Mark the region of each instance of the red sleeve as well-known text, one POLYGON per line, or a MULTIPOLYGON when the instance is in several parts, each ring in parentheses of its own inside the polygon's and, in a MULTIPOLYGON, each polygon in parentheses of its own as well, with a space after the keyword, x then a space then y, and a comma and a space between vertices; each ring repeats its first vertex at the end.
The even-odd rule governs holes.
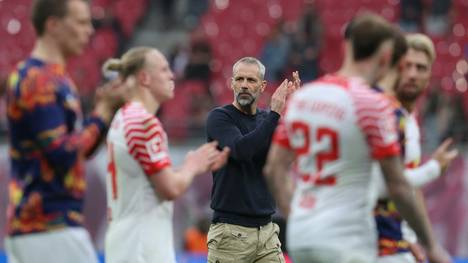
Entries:
POLYGON ((171 165, 170 156, 169 158, 167 137, 158 120, 154 116, 149 116, 142 120, 142 118, 127 119, 125 123, 125 136, 130 154, 138 161, 146 174, 150 176, 159 172, 166 167, 171 165))
POLYGON ((388 157, 400 155, 400 146, 398 140, 398 134, 396 124, 395 115, 393 114, 394 110, 389 100, 380 94, 369 92, 368 92, 355 96, 358 121, 359 125, 364 133, 372 156, 375 159, 382 159, 388 157))
POLYGON ((288 149, 291 149, 291 147, 287 132, 287 128, 282 118, 281 120, 275 131, 274 135, 273 136, 273 143, 281 146, 288 149))

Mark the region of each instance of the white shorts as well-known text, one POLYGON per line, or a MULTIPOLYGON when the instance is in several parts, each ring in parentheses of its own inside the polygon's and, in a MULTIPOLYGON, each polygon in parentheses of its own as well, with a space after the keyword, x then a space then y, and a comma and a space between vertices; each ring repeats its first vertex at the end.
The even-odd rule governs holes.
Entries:
POLYGON ((355 251, 350 251, 337 249, 326 247, 320 248, 315 248, 295 250, 289 250, 289 254, 295 263, 372 263, 376 262, 376 258, 368 254, 370 253, 359 253, 355 251))
POLYGON ((5 249, 10 263, 35 263, 39 262, 56 263, 99 263, 97 255, 93 247, 89 234, 84 228, 78 227, 68 227, 68 228, 41 233, 28 234, 24 235, 9 237, 5 238, 5 249))
POLYGON ((166 218, 157 220, 150 216, 145 217, 141 216, 139 220, 130 216, 125 219, 115 220, 111 221, 107 229, 105 244, 105 252, 106 262, 111 263, 176 263, 175 249, 173 243, 173 230, 171 218, 166 218))
POLYGON ((377 262, 380 263, 416 263, 416 261, 414 257, 411 252, 406 252, 408 253, 400 253, 398 254, 385 256, 379 257, 377 262))

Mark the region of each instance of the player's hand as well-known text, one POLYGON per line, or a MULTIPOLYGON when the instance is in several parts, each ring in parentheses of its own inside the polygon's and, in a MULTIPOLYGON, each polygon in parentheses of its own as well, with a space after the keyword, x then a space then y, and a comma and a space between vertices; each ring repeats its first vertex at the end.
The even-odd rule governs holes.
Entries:
POLYGON ((290 91, 293 90, 293 83, 287 79, 285 79, 275 91, 272 96, 271 99, 270 106, 271 110, 277 112, 278 114, 282 114, 285 107, 286 101, 287 96, 288 96, 290 91))
POLYGON ((229 157, 230 150, 229 147, 225 146, 213 163, 210 168, 211 171, 215 171, 218 170, 226 164, 229 157))
POLYGON ((409 246, 409 248, 412 254, 416 260, 416 262, 421 263, 425 262, 426 259, 423 248, 417 243, 410 243, 409 246))
POLYGON ((427 257, 429 262, 432 263, 450 263, 452 262, 451 258, 444 248, 442 248, 439 244, 432 249, 427 251, 427 257))
POLYGON ((223 151, 219 151, 217 148, 218 143, 215 141, 209 143, 205 143, 194 151, 190 151, 187 155, 186 162, 190 169, 194 171, 196 175, 204 174, 212 170, 213 167, 218 169, 226 163, 228 152, 229 154, 229 149, 223 149, 223 151))
POLYGON ((455 149, 449 150, 449 148, 451 145, 453 141, 451 138, 448 138, 436 149, 432 156, 432 159, 436 160, 439 164, 441 167, 442 174, 447 169, 449 164, 457 157, 458 153, 459 152, 455 149))
POLYGON ((120 78, 114 80, 109 82, 98 88, 97 87, 95 98, 95 112, 108 122, 111 120, 114 114, 126 101, 128 95, 135 84, 133 78, 129 78, 126 82, 122 82, 120 78))
POLYGON ((293 84, 294 89, 291 93, 300 88, 301 86, 301 82, 298 71, 295 71, 292 73, 293 77, 293 82, 294 86, 293 84))

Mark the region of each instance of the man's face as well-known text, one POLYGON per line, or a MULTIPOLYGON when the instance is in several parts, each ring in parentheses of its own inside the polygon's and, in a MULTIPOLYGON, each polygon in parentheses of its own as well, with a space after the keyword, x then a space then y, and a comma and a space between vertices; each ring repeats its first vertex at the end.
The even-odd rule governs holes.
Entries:
POLYGON ((260 79, 260 74, 259 67, 255 64, 245 63, 241 63, 235 68, 231 83, 231 87, 234 92, 235 102, 242 108, 250 108, 255 105, 258 98, 265 88, 266 84, 264 80, 260 79))
POLYGON ((67 6, 67 12, 66 16, 58 20, 57 27, 54 32, 54 36, 66 58, 72 56, 82 53, 85 48, 88 44, 91 36, 93 33, 93 29, 91 19, 91 15, 88 3, 80 0, 69 0, 67 6))
POLYGON ((413 102, 421 95, 428 84, 431 76, 431 64, 428 56, 424 52, 415 50, 410 48, 406 54, 403 58, 401 62, 401 71, 399 84, 395 87, 395 92, 398 98, 403 101, 413 102))
POLYGON ((144 69, 147 73, 149 78, 149 84, 150 90, 154 98, 160 103, 168 100, 174 98, 174 75, 170 68, 169 64, 166 58, 158 51, 155 50, 148 53, 146 59, 146 65, 144 69))

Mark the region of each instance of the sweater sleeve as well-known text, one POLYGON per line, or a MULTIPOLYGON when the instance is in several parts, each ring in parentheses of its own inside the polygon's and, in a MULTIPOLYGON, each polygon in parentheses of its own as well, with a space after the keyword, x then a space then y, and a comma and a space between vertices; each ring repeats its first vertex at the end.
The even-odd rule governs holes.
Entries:
POLYGON ((280 115, 274 111, 270 111, 264 120, 252 131, 244 135, 236 125, 234 119, 221 109, 214 109, 209 115, 207 121, 207 133, 209 141, 218 141, 220 148, 227 146, 231 149, 230 156, 232 158, 241 161, 246 161, 250 160, 259 153, 265 152, 268 148, 273 134, 278 122, 280 115))

